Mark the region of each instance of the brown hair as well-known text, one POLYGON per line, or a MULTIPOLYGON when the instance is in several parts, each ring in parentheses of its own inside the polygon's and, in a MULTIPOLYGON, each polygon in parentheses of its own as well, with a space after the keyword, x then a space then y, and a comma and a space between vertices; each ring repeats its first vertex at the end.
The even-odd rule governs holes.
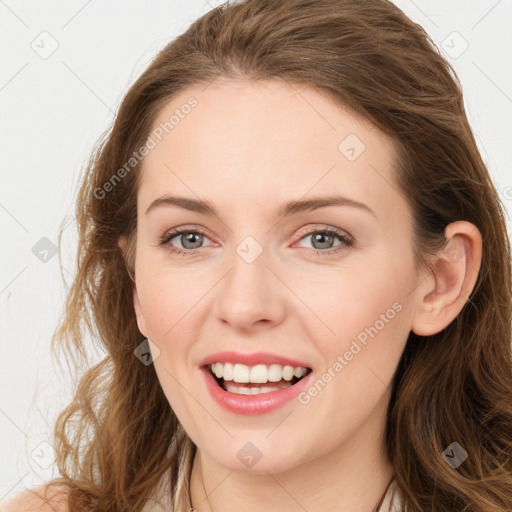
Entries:
POLYGON ((424 338, 411 333, 395 374, 386 427, 386 448, 408 511, 512 511, 512 468, 511 255, 503 207, 482 160, 465 113, 460 85, 455 73, 423 29, 387 0, 251 0, 217 7, 194 22, 189 29, 162 50, 126 94, 112 127, 100 140, 87 168, 77 198, 76 216, 79 234, 77 275, 69 291, 64 315, 54 335, 52 350, 59 344, 70 355, 79 356, 82 368, 87 362, 84 338, 87 331, 108 354, 100 363, 84 369, 71 404, 58 416, 53 440, 61 477, 50 483, 67 485, 69 511, 138 512, 161 492, 172 496, 175 511, 184 512, 190 505, 188 485, 195 446, 181 427, 162 390, 153 366, 144 366, 133 354, 144 338, 139 332, 132 304, 132 283, 117 241, 122 234, 130 239, 126 263, 133 271, 139 165, 135 165, 108 193, 97 193, 147 140, 156 115, 171 98, 191 85, 206 84, 219 77, 252 80, 280 80, 312 87, 364 116, 396 141, 401 165, 395 179, 413 209, 417 262, 425 267, 426 257, 445 245, 444 230, 449 223, 463 219, 476 225, 483 236, 483 261, 472 296, 456 319, 442 332, 424 338), (456 440, 470 455, 457 469, 452 469, 441 455, 444 449, 456 440))

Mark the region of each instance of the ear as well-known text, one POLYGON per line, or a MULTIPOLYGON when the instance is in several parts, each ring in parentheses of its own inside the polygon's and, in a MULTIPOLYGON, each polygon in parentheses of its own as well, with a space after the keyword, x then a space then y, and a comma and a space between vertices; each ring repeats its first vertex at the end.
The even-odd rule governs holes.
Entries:
POLYGON ((482 252, 482 237, 477 227, 467 221, 458 221, 447 226, 445 233, 447 243, 431 261, 433 272, 423 281, 418 289, 419 305, 413 319, 411 329, 416 335, 425 336, 437 334, 449 325, 458 315, 466 303, 476 283, 481 264, 482 252))
MULTIPOLYGON (((136 282, 128 270, 128 266, 126 265, 127 270, 129 274, 132 279, 132 297, 134 309, 139 330, 143 335, 147 337, 146 330, 146 321, 143 314, 138 295, 137 289, 136 282)), ((123 258, 126 264, 126 258, 128 243, 126 236, 119 236, 118 245, 121 251, 123 258)))

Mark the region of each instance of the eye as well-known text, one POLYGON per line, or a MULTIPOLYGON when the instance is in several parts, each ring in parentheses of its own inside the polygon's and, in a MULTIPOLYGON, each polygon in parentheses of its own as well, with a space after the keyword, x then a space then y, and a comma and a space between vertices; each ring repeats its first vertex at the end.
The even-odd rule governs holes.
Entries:
POLYGON ((328 227, 324 227, 320 229, 309 230, 305 235, 303 231, 301 240, 311 237, 311 243, 313 244, 313 248, 317 249, 314 253, 323 255, 335 253, 348 247, 354 246, 354 240, 348 235, 342 231, 335 228, 328 227), (339 244, 333 245, 335 239, 341 240, 339 244), (333 247, 337 247, 334 250, 333 247))
MULTIPOLYGON (((342 231, 331 227, 323 227, 308 231, 302 230, 301 235, 301 240, 311 237, 311 241, 316 254, 325 255, 335 253, 355 245, 354 240, 348 235, 342 231), (334 239, 338 239, 340 243, 333 246, 334 239)), ((174 229, 167 233, 160 239, 159 246, 169 246, 171 252, 181 255, 194 255, 203 245, 204 240, 209 240, 204 232, 200 230, 183 227, 174 229), (182 246, 175 246, 172 242, 175 238, 182 246)))
POLYGON ((195 229, 185 228, 177 228, 165 234, 160 240, 159 244, 160 246, 169 245, 172 252, 182 255, 194 254, 202 245, 203 240, 208 239, 203 231, 195 229), (175 237, 182 246, 183 247, 176 247, 171 242, 175 237))

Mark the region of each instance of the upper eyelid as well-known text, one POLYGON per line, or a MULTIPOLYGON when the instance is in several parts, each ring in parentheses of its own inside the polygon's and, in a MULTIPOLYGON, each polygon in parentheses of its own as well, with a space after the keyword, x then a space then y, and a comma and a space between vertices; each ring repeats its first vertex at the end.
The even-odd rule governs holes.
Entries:
MULTIPOLYGON (((312 223, 313 225, 300 228, 297 232, 301 234, 307 235, 317 231, 330 231, 339 232, 340 234, 344 234, 349 237, 352 237, 346 230, 325 224, 312 223)), ((185 225, 167 230, 163 236, 174 234, 179 234, 185 232, 197 232, 204 235, 208 235, 208 230, 202 227, 190 226, 185 225)))
POLYGON ((300 228, 298 232, 301 237, 308 236, 316 232, 331 232, 339 236, 344 236, 347 238, 353 239, 352 235, 345 230, 328 225, 320 224, 314 224, 309 227, 300 228))

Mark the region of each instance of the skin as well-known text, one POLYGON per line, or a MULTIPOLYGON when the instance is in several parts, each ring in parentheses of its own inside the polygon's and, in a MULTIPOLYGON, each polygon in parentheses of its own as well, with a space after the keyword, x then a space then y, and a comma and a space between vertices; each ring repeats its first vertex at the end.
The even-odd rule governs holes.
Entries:
MULTIPOLYGON (((474 225, 460 221, 446 227, 451 249, 431 258, 434 272, 419 272, 414 265, 411 208, 395 183, 393 165, 395 150, 392 140, 367 121, 310 88, 273 81, 253 83, 241 80, 218 80, 207 87, 194 86, 174 97, 161 111, 153 126, 166 121, 192 94, 199 103, 144 159, 141 185, 137 195, 138 223, 133 301, 139 328, 161 351, 153 363, 165 395, 198 450, 193 467, 191 483, 192 506, 199 512, 276 511, 368 512, 378 503, 394 473, 385 456, 383 436, 392 379, 410 331, 426 336, 443 330, 460 312, 476 282, 481 259, 481 235, 474 225), (306 361, 319 379, 367 326, 372 326, 397 302, 401 309, 307 405, 294 400, 275 411, 258 416, 242 416, 225 411, 208 395, 197 366, 205 356, 221 350, 248 352, 266 351, 306 361), (374 215, 360 208, 332 206, 279 218, 274 213, 286 201, 339 194, 368 205, 374 215), (151 201, 168 194, 211 201, 219 213, 219 218, 167 205, 145 213, 151 201), (201 245, 178 235, 164 247, 158 240, 173 228, 182 226, 206 232, 201 245), (356 134, 367 148, 352 162, 337 147, 349 134, 356 134), (264 252, 250 264, 238 255, 235 248, 248 236, 253 237, 264 252), (315 243, 310 233, 328 227, 337 228, 355 240, 355 246, 346 246, 337 237, 315 243), (257 446, 263 456, 251 469, 242 464, 236 454, 248 441, 257 446), (194 255, 172 254, 171 247, 182 249, 200 247, 194 255), (331 249, 339 251, 329 254, 316 254, 331 249)), ((125 251, 126 241, 120 238, 119 245, 125 251)))

